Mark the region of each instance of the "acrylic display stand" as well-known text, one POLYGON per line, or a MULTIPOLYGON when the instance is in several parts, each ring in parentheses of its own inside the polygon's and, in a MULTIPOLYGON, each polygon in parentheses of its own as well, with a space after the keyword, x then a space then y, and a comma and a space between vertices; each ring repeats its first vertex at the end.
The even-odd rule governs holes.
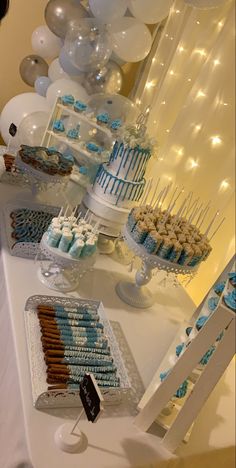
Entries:
POLYGON ((198 269, 195 267, 189 267, 176 264, 160 258, 156 255, 149 254, 141 244, 138 244, 134 241, 126 226, 123 230, 122 234, 126 243, 136 256, 140 257, 142 261, 141 269, 136 274, 135 279, 135 283, 124 281, 119 282, 116 287, 116 291, 119 297, 126 303, 134 307, 141 308, 148 308, 153 304, 154 300, 153 295, 145 285, 149 283, 152 277, 152 270, 154 269, 163 270, 169 273, 193 276, 198 269))
MULTIPOLYGON (((73 156, 78 166, 84 166, 87 170, 87 175, 81 178, 77 176, 73 180, 80 185, 87 186, 92 182, 96 174, 98 168, 101 163, 106 161, 114 138, 110 130, 106 127, 97 124, 95 116, 87 112, 80 113, 73 110, 73 106, 64 106, 61 102, 60 98, 57 98, 40 146, 50 147, 55 146, 62 154, 69 151, 73 156), (97 145, 105 147, 105 151, 100 154, 90 152, 85 148, 85 143, 93 140, 97 145), (65 120, 65 132, 61 133, 56 133, 53 129, 53 124, 55 120, 65 120), (67 137, 66 133, 68 129, 75 128, 78 124, 80 127, 78 140, 74 140, 67 137)), ((76 174, 76 167, 74 171, 76 174)))
MULTIPOLYGON (((235 329, 235 311, 227 307, 223 300, 223 295, 228 291, 233 288, 227 279, 224 291, 220 297, 219 302, 214 312, 210 312, 207 305, 210 297, 214 297, 215 292, 212 288, 195 312, 189 324, 183 324, 178 334, 169 349, 161 364, 138 406, 140 411, 134 422, 141 429, 146 431, 155 420, 166 430, 162 443, 169 451, 175 451, 188 432, 202 407, 229 364, 235 353, 234 335, 235 329), (177 389, 187 378, 189 382, 187 395, 180 399, 172 399, 177 389), (206 365, 199 365, 200 361, 206 352, 214 344, 215 350, 206 365), (210 316, 204 325, 198 332, 195 326, 196 319, 203 315, 210 316), (178 359, 176 355, 176 346, 185 340, 185 346, 178 359), (164 381, 160 382, 160 373, 166 371, 171 368, 171 372, 167 376, 164 381), (188 337, 185 332, 186 326, 193 326, 192 331, 188 337), (223 332, 222 337, 218 336, 223 332)), ((227 278, 227 274, 232 268, 235 259, 232 259, 216 283, 227 278)))

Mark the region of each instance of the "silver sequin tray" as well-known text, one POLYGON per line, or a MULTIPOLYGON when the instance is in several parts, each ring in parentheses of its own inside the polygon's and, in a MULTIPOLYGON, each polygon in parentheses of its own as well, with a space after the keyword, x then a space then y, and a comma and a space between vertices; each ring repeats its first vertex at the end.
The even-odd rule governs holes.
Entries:
POLYGON ((39 321, 36 309, 37 305, 42 304, 50 306, 60 305, 66 308, 73 308, 83 306, 98 312, 100 318, 99 321, 104 325, 104 333, 107 337, 113 362, 117 369, 116 374, 120 382, 120 386, 111 388, 100 388, 106 404, 117 404, 121 402, 122 394, 127 393, 130 387, 130 384, 126 369, 113 330, 109 321, 106 317, 102 303, 98 301, 77 299, 73 298, 52 296, 35 295, 28 298, 25 307, 25 322, 28 352, 31 380, 33 405, 38 409, 45 408, 76 407, 82 406, 79 395, 79 390, 64 389, 56 390, 48 390, 47 375, 47 371, 41 339, 41 333, 39 321))

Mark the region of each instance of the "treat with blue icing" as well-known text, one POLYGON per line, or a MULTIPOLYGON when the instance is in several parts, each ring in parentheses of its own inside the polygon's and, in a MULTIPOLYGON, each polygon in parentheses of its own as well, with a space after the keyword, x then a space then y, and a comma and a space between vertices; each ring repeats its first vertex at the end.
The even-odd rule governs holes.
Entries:
POLYGON ((196 328, 198 331, 201 330, 201 329, 205 324, 209 317, 208 316, 204 316, 204 315, 200 317, 199 317, 196 322, 195 324, 196 328))
POLYGON ((204 355, 201 359, 199 363, 200 364, 204 366, 206 365, 214 352, 216 348, 213 344, 209 349, 204 355))
POLYGON ((60 98, 62 103, 62 104, 66 106, 71 106, 73 105, 75 100, 73 96, 71 95, 64 95, 60 98))
POLYGON ((236 312, 236 289, 232 289, 234 290, 223 296, 223 300, 225 304, 225 305, 235 312, 236 312))
POLYGON ((109 114, 105 112, 103 113, 101 113, 97 115, 96 119, 98 124, 103 126, 107 126, 109 122, 109 114))
POLYGON ((76 128, 69 129, 67 132, 67 137, 72 140, 77 140, 79 136, 79 131, 80 127, 78 124, 76 128))
POLYGON ((109 125, 111 130, 113 131, 117 131, 122 125, 122 121, 119 119, 114 119, 116 120, 112 120, 110 123, 110 125, 109 125))
POLYGON ((176 356, 179 357, 183 350, 185 346, 185 345, 186 344, 182 343, 176 346, 176 356))
POLYGON ((208 307, 211 312, 215 311, 215 309, 216 309, 220 299, 219 297, 211 297, 210 299, 209 297, 208 303, 208 307))
POLYGON ((229 281, 233 287, 236 287, 236 272, 231 272, 229 273, 228 274, 229 281))
POLYGON ((79 113, 85 112, 86 111, 88 106, 83 102, 79 100, 76 100, 74 104, 74 110, 79 113))
POLYGON ((58 119, 53 122, 53 131, 56 133, 63 133, 65 132, 65 128, 64 124, 62 120, 58 119))
POLYGON ((59 151, 49 150, 45 147, 33 147, 22 145, 19 153, 19 157, 26 163, 38 170, 46 173, 50 175, 54 175, 56 174, 64 176, 70 174, 72 170, 73 164, 65 161, 63 155, 59 151))
POLYGON ((185 331, 187 336, 189 336, 192 331, 193 327, 189 326, 190 327, 187 327, 185 331))
POLYGON ((226 281, 221 282, 217 283, 214 287, 214 291, 216 294, 220 296, 222 293, 225 287, 226 281))
POLYGON ((101 147, 96 144, 92 142, 88 142, 87 144, 86 142, 86 148, 89 152, 94 153, 101 154, 103 150, 102 147, 101 147))
MULTIPOLYGON (((180 386, 177 390, 175 394, 174 393, 174 397, 178 398, 182 398, 186 395, 188 387, 188 382, 186 379, 180 386)), ((162 383, 170 373, 170 369, 166 371, 161 373, 160 375, 160 379, 162 383)))

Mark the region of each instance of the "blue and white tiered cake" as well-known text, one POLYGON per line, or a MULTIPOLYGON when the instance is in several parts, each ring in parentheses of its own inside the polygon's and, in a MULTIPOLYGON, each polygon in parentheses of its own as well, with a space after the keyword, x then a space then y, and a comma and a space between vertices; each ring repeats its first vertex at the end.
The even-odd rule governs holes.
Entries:
POLYGON ((138 204, 142 196, 146 182, 144 178, 148 162, 151 157, 152 149, 152 142, 148 136, 141 130, 139 125, 126 127, 115 143, 112 150, 108 163, 104 163, 99 167, 93 187, 89 189, 84 199, 84 205, 94 214, 99 218, 108 221, 104 224, 108 227, 108 230, 103 230, 104 233, 112 235, 119 235, 120 229, 126 222, 130 209, 134 206, 138 204))

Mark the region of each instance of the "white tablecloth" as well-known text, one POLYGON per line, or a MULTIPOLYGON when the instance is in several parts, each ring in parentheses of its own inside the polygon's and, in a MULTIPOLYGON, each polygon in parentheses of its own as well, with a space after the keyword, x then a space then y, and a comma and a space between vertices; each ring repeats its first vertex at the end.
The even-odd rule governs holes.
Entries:
MULTIPOLYGON (((172 459, 172 455, 164 450, 160 443, 156 424, 150 434, 142 433, 133 425, 134 403, 108 408, 95 426, 83 419, 80 424, 80 429, 86 434, 88 441, 88 448, 81 454, 71 455, 61 452, 54 444, 54 432, 66 419, 75 420, 78 410, 72 409, 39 411, 32 406, 31 383, 24 325, 24 306, 28 297, 34 294, 58 294, 49 290, 40 283, 37 277, 37 266, 33 261, 14 257, 9 254, 4 233, 2 231, 1 270, 0 345, 1 366, 0 394, 1 410, 0 417, 0 468, 26 468, 31 462, 35 468, 74 468, 80 466, 84 468, 127 468, 172 459), (6 283, 4 287, 3 270, 6 283)), ((114 287, 121 275, 127 275, 127 269, 105 256, 99 256, 94 272, 88 274, 82 279, 78 290, 81 297, 102 300, 109 319, 120 323, 145 387, 148 385, 158 365, 174 337, 181 321, 192 314, 193 304, 182 288, 164 288, 155 286, 156 278, 152 280, 151 287, 155 289, 158 299, 152 308, 145 310, 136 310, 124 304, 115 294, 114 287)), ((0 202, 18 195, 18 189, 0 184, 0 202)), ((201 453, 201 446, 204 442, 199 435, 192 446, 190 442, 187 447, 188 454, 201 453)), ((225 447, 232 444, 229 438, 222 443, 209 443, 209 449, 225 447)), ((180 454, 184 456, 185 446, 180 448, 180 454)), ((221 427, 222 432, 226 430, 228 422, 221 427)), ((207 423, 209 427, 209 419, 207 415, 207 423)), ((75 292, 70 296, 79 294, 75 292)))

